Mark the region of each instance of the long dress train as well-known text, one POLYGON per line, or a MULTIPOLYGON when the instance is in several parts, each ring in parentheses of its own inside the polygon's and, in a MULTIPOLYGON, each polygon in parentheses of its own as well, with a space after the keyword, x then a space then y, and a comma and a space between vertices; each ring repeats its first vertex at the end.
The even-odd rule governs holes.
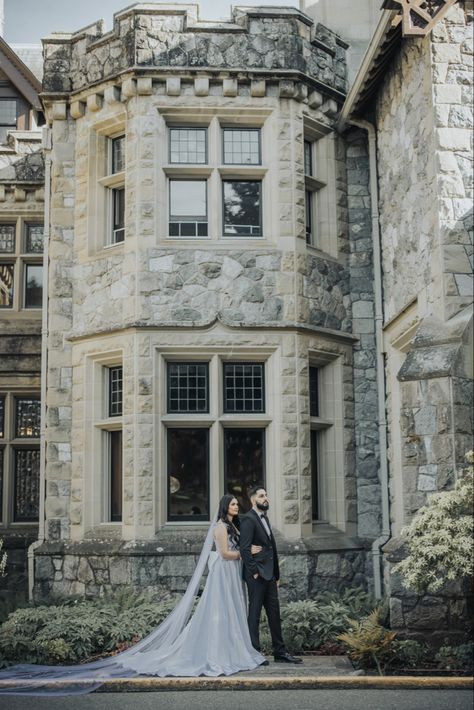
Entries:
MULTIPOLYGON (((141 676, 210 676, 227 675, 258 667, 265 658, 252 647, 247 624, 247 615, 240 560, 224 558, 219 552, 211 554, 215 523, 210 528, 195 571, 184 596, 167 619, 138 644, 117 655, 95 662, 72 666, 52 666, 20 665, 0 671, 0 694, 43 695, 79 694, 94 691, 106 680, 141 676), (189 616, 204 568, 209 560, 209 572, 203 593, 191 618, 189 616)), ((228 549, 234 551, 238 549, 232 537, 227 535, 228 549)))

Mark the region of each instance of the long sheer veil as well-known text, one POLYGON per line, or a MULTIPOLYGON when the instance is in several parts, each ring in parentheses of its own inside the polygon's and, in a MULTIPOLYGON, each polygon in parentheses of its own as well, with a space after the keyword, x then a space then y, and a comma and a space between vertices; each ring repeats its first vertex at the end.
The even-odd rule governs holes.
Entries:
POLYGON ((172 645, 180 635, 189 620, 193 605, 213 544, 213 536, 217 518, 217 511, 212 518, 198 561, 185 593, 169 616, 148 635, 135 645, 114 656, 82 665, 60 666, 43 666, 31 664, 22 664, 0 671, 0 694, 35 695, 52 695, 83 694, 91 692, 99 687, 107 680, 118 678, 128 678, 140 675, 153 675, 161 660, 168 655, 172 645))

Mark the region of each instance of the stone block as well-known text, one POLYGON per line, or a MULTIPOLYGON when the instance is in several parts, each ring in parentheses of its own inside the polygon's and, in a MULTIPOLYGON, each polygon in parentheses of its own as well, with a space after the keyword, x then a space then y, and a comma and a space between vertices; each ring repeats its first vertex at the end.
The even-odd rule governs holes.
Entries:
POLYGON ((70 109, 70 113, 72 118, 77 119, 82 118, 80 117, 84 116, 85 110, 85 103, 81 101, 73 101, 71 104, 70 109))
POLYGON ((309 93, 308 100, 308 105, 313 109, 318 109, 323 103, 323 96, 320 92, 316 91, 312 91, 309 93))
POLYGON ((18 187, 14 187, 13 193, 14 201, 17 202, 25 202, 26 200, 26 190, 18 187))
POLYGON ((438 128, 437 131, 438 144, 439 148, 446 150, 452 150, 469 151, 471 148, 471 131, 466 128, 438 128))
POLYGON ((121 93, 120 88, 112 85, 105 88, 104 93, 104 100, 106 104, 111 105, 115 104, 120 103, 121 97, 121 93))
POLYGON ((122 84, 121 88, 122 92, 123 99, 128 99, 137 94, 137 90, 136 79, 130 78, 125 80, 122 84))
POLYGON ((233 78, 227 78, 223 80, 223 95, 229 97, 233 97, 237 96, 238 90, 238 83, 237 79, 233 78))
POLYGON ((99 111, 102 107, 103 103, 103 99, 102 95, 96 94, 92 94, 87 97, 87 107, 88 111, 95 112, 99 111))
POLYGON ((266 83, 264 79, 260 80, 251 80, 250 93, 252 97, 264 97, 266 92, 266 83))
POLYGON ((51 110, 51 116, 53 120, 60 120, 58 121, 66 120, 67 116, 67 106, 66 102, 53 102, 51 110))
POLYGON ((279 94, 280 98, 293 98, 294 94, 295 88, 294 82, 290 80, 281 80, 279 83, 279 94))
POLYGON ((149 77, 139 77, 136 81, 137 91, 138 95, 151 95, 153 92, 153 88, 152 79, 149 77))
POLYGON ((209 96, 209 77, 197 77, 194 81, 194 90, 195 96, 209 96))
POLYGON ((179 96, 181 93, 181 77, 168 77, 166 80, 166 92, 168 96, 179 96))

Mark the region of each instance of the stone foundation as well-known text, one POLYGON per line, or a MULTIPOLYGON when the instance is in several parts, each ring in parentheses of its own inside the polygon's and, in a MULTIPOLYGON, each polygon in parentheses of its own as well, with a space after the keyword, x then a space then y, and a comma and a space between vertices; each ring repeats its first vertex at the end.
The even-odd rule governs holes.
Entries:
MULTIPOLYGON (((42 602, 54 596, 67 597, 94 597, 129 587, 141 592, 184 592, 196 565, 204 537, 204 532, 161 531, 156 540, 131 543, 118 540, 91 540, 74 543, 46 542, 35 551, 35 601, 42 602)), ((280 591, 281 599, 291 601, 310 597, 322 591, 337 591, 356 586, 367 587, 366 566, 366 553, 363 546, 335 532, 332 541, 328 538, 314 537, 290 543, 277 535, 282 581, 280 591)))

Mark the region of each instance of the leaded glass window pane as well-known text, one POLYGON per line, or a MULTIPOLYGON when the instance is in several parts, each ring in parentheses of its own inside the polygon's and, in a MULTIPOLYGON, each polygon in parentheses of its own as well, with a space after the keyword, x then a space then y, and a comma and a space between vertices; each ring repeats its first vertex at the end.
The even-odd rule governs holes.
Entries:
POLYGON ((112 189, 112 208, 113 214, 112 237, 112 243, 114 244, 119 243, 124 241, 125 231, 124 223, 125 213, 125 188, 122 187, 112 189))
POLYGON ((316 430, 311 430, 310 435, 311 470, 312 498, 312 520, 319 520, 321 516, 320 505, 320 494, 319 461, 319 438, 321 433, 316 430))
POLYGON ((207 161, 207 129, 203 128, 169 128, 170 142, 170 163, 191 164, 205 164, 207 161))
POLYGON ((111 140, 112 164, 111 168, 113 174, 124 171, 125 169, 125 136, 119 136, 111 140))
POLYGON ((40 402, 39 398, 27 397, 15 398, 15 436, 18 438, 40 438, 40 402))
POLYGON ((167 366, 168 392, 168 413, 184 413, 189 412, 204 413, 209 411, 208 396, 208 363, 191 363, 169 362, 167 366))
POLYGON ((0 99, 0 125, 9 126, 16 126, 17 118, 17 101, 13 99, 0 99))
POLYGON ((224 412, 229 413, 242 413, 247 412, 260 413, 265 411, 264 398, 264 365, 260 363, 224 363, 224 412))
POLYGON ((257 165, 261 163, 260 146, 260 129, 245 129, 223 128, 223 160, 224 164, 257 165))
POLYGON ((15 235, 16 229, 15 225, 11 224, 0 224, 0 252, 9 253, 15 253, 15 235))
POLYGON ((247 512, 252 507, 247 492, 255 485, 265 486, 265 430, 261 428, 224 428, 224 461, 225 473, 224 490, 232 494, 238 499, 240 512, 247 512))
POLYGON ((123 471, 122 460, 122 431, 112 431, 108 432, 109 439, 110 493, 110 522, 120 522, 122 519, 122 475, 123 471))
POLYGON ((123 371, 122 367, 111 367, 109 370, 109 415, 110 417, 122 415, 123 407, 123 371))
POLYGON ((14 264, 0 264, 0 308, 12 308, 13 304, 14 290, 14 264))
POLYGON ((25 280, 24 303, 24 308, 42 308, 43 273, 43 267, 39 264, 25 264, 25 280))
POLYGON ((310 191, 305 191, 305 219, 306 241, 309 244, 311 244, 313 240, 313 193, 310 191))
POLYGON ((0 520, 4 519, 3 518, 3 497, 4 475, 4 449, 0 447, 0 520))
POLYGON ((244 236, 257 237, 262 235, 261 212, 261 181, 229 181, 227 180, 223 182, 223 201, 224 223, 223 233, 227 236, 244 236))
POLYGON ((25 251, 28 253, 42 253, 43 251, 44 228, 43 225, 32 225, 28 224, 30 225, 26 225, 26 230, 25 251))
POLYGON ((309 367, 309 389, 310 411, 310 416, 319 417, 319 369, 315 367, 309 367))
POLYGON ((39 510, 39 482, 40 460, 40 452, 38 448, 35 449, 16 449, 14 453, 14 509, 13 513, 15 522, 32 522, 38 520, 39 510))
POLYGON ((187 520, 209 520, 209 430, 205 428, 167 428, 167 466, 168 488, 168 520, 172 521, 187 520))
POLYGON ((0 438, 3 438, 5 435, 5 399, 4 397, 0 397, 0 438))
POLYGON ((304 143, 304 169, 305 175, 312 176, 313 174, 312 146, 312 142, 305 140, 304 143))

